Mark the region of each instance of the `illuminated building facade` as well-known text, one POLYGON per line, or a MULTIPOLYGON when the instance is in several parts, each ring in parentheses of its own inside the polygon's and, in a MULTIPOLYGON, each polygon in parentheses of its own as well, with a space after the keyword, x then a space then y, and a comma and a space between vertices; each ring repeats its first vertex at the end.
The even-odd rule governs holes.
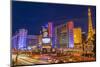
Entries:
POLYGON ((74 30, 74 25, 72 21, 69 21, 71 22, 67 22, 66 24, 61 24, 55 27, 55 31, 56 41, 56 47, 65 48, 74 48, 74 33, 73 28, 74 30))
POLYGON ((48 35, 49 37, 53 37, 53 23, 49 22, 48 25, 48 35))
POLYGON ((58 48, 59 47, 60 49, 60 26, 56 26, 55 29, 55 39, 56 37, 55 42, 55 47, 58 48))
POLYGON ((67 29, 68 41, 68 48, 73 48, 74 46, 74 34, 73 30, 74 26, 73 21, 69 21, 67 24, 67 29))
POLYGON ((80 27, 72 29, 74 30, 74 45, 75 53, 79 55, 81 55, 83 51, 82 38, 82 31, 80 27))
POLYGON ((57 27, 54 28, 55 34, 55 41, 54 39, 55 43, 55 46, 53 47, 57 48, 59 47, 58 44, 59 46, 58 42, 57 33, 57 27))
POLYGON ((53 23, 51 22, 49 22, 48 25, 48 34, 51 39, 51 42, 52 48, 55 48, 55 40, 56 39, 55 32, 54 28, 55 30, 55 28, 53 23))
POLYGON ((18 41, 18 35, 16 35, 12 37, 12 49, 17 49, 18 41))
POLYGON ((56 26, 55 33, 56 31, 56 38, 57 36, 56 41, 56 47, 65 48, 67 48, 68 44, 68 38, 67 40, 68 36, 67 33, 66 24, 63 24, 56 26))
POLYGON ((27 38, 27 42, 28 46, 38 46, 39 40, 39 36, 37 35, 28 35, 27 38))
POLYGON ((19 30, 18 36, 19 35, 18 39, 19 37, 18 42, 18 48, 19 50, 23 50, 27 48, 27 30, 25 29, 19 29, 19 30))
POLYGON ((73 29, 74 31, 74 44, 81 44, 82 42, 82 33, 81 28, 75 28, 73 29))
POLYGON ((44 53, 47 52, 51 52, 51 48, 52 48, 54 44, 53 41, 54 43, 53 38, 54 40, 53 35, 53 24, 50 22, 49 21, 47 25, 42 27, 42 50, 44 53))

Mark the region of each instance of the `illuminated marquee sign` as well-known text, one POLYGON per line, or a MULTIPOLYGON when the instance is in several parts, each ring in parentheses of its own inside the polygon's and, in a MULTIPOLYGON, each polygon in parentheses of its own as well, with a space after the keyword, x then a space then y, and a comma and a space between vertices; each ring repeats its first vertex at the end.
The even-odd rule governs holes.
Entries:
POLYGON ((46 43, 50 43, 51 41, 51 39, 49 38, 44 38, 43 37, 42 42, 46 44, 46 43))

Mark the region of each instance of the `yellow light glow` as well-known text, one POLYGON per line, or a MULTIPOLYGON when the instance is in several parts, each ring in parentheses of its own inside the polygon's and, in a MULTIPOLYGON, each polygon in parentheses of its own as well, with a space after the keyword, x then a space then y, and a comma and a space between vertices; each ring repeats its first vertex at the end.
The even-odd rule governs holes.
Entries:
POLYGON ((81 28, 74 28, 74 43, 81 43, 82 41, 82 35, 81 28))

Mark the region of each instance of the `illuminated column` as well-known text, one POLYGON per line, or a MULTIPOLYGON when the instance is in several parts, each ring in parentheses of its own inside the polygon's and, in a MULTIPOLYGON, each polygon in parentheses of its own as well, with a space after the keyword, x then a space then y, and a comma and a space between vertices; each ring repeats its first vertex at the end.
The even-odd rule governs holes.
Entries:
POLYGON ((74 46, 74 37, 73 30, 74 26, 73 21, 71 21, 67 23, 67 30, 68 40, 69 44, 68 42, 68 48, 73 48, 74 46))
POLYGON ((55 35, 54 31, 54 27, 52 22, 49 22, 48 25, 48 35, 51 39, 52 48, 56 47, 55 46, 55 38, 54 35, 55 37, 54 33, 55 35))
POLYGON ((56 26, 54 30, 55 36, 54 34, 55 38, 55 47, 58 47, 56 46, 57 42, 57 30, 56 26))
POLYGON ((18 39, 18 35, 16 35, 12 37, 12 47, 13 49, 17 49, 18 39))
POLYGON ((53 33, 52 27, 53 27, 51 22, 49 22, 48 25, 48 33, 49 37, 52 37, 52 33, 53 33))
POLYGON ((27 36, 27 30, 23 29, 20 29, 19 32, 19 38, 18 45, 18 49, 23 50, 27 48, 26 40, 27 36))
POLYGON ((59 32, 58 28, 60 27, 56 26, 55 29, 55 46, 56 48, 60 48, 60 46, 59 41, 60 43, 59 38, 59 32))

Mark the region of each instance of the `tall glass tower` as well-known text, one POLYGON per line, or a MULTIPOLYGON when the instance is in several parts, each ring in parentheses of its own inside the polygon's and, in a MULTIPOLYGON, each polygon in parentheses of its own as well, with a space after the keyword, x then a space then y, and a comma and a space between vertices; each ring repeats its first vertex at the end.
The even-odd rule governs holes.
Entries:
POLYGON ((73 21, 71 21, 67 23, 67 29, 68 41, 68 48, 73 48, 74 46, 74 35, 73 30, 74 26, 73 21))
POLYGON ((19 32, 18 36, 19 34, 18 45, 18 49, 23 50, 27 48, 27 41, 26 43, 27 39, 27 30, 23 29, 21 29, 20 28, 19 32))

